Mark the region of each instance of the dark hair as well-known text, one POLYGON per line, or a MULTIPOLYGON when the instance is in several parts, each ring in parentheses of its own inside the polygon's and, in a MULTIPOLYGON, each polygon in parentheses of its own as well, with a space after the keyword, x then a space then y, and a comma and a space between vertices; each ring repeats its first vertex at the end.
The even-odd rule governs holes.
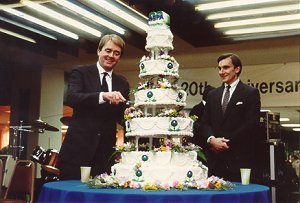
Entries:
POLYGON ((230 53, 226 53, 224 54, 223 54, 220 56, 219 57, 217 60, 218 64, 221 60, 228 58, 230 58, 232 62, 232 63, 234 66, 234 68, 239 67, 240 67, 240 70, 238 74, 239 76, 242 71, 242 63, 239 57, 240 56, 235 55, 237 54, 230 53))
POLYGON ((206 101, 208 93, 212 90, 216 88, 215 87, 208 85, 207 85, 204 90, 203 93, 202 100, 206 101))
POLYGON ((106 34, 108 35, 104 35, 101 39, 98 46, 98 50, 101 50, 106 43, 111 40, 114 44, 118 45, 121 49, 121 55, 123 55, 124 51, 125 43, 123 39, 119 36, 115 34, 106 34))

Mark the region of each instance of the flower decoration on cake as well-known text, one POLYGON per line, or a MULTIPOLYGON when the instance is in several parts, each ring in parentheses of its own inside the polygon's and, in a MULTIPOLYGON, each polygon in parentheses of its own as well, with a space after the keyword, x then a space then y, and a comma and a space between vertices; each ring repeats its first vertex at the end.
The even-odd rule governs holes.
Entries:
POLYGON ((160 140, 161 144, 159 148, 154 148, 155 153, 156 152, 160 151, 162 152, 171 151, 172 147, 172 142, 170 138, 169 137, 167 138, 163 138, 160 140))
POLYGON ((196 115, 191 115, 190 118, 194 121, 198 120, 200 118, 196 115))
POLYGON ((158 87, 163 89, 167 88, 171 88, 172 86, 170 82, 165 78, 161 78, 163 79, 158 80, 158 87))
POLYGON ((112 176, 107 174, 108 173, 104 173, 104 174, 99 175, 94 178, 87 183, 90 188, 130 188, 130 182, 128 179, 124 178, 117 179, 112 176))
POLYGON ((189 181, 175 181, 171 184, 163 183, 159 181, 149 182, 144 182, 142 178, 142 171, 139 169, 137 169, 136 175, 138 178, 138 180, 130 180, 126 178, 116 178, 113 176, 105 174, 98 175, 87 183, 90 188, 128 188, 139 189, 147 191, 152 190, 152 191, 161 190, 186 190, 190 189, 207 190, 229 190, 234 188, 235 184, 232 183, 216 176, 211 176, 206 179, 198 181, 192 180, 192 173, 188 172, 187 173, 191 180, 189 181))
POLYGON ((127 143, 122 144, 119 146, 115 147, 115 150, 118 152, 130 152, 135 150, 135 144, 130 142, 125 142, 127 143))
POLYGON ((143 90, 148 88, 148 83, 144 83, 140 82, 137 89, 139 90, 143 90))
POLYGON ((212 176, 208 178, 208 179, 197 182, 197 189, 214 190, 226 190, 231 189, 235 187, 235 184, 232 183, 216 176, 212 176))
MULTIPOLYGON (((160 117, 178 117, 187 118, 188 116, 188 114, 184 111, 179 112, 175 109, 160 109, 155 116, 160 117)), ((137 108, 135 111, 129 113, 124 115, 125 120, 132 120, 134 118, 142 118, 147 116, 151 116, 152 115, 148 113, 146 114, 141 111, 142 110, 137 108)), ((192 117, 191 118, 192 120, 192 117)))
POLYGON ((144 117, 144 113, 139 109, 137 109, 134 111, 124 115, 125 120, 130 120, 134 118, 137 118, 144 117))
MULTIPOLYGON (((184 145, 178 142, 173 141, 170 137, 166 137, 161 139, 161 146, 158 148, 154 148, 154 150, 155 152, 160 151, 169 151, 181 153, 196 152, 197 154, 197 156, 200 160, 207 161, 207 160, 206 156, 201 147, 190 142, 189 142, 185 144, 184 145)), ((202 162, 201 162, 196 163, 202 165, 202 162)))
POLYGON ((179 115, 178 111, 175 109, 163 109, 156 115, 159 117, 175 117, 179 115))
MULTIPOLYGON (((136 151, 136 144, 132 142, 125 142, 127 143, 122 144, 119 146, 114 147, 116 152, 129 152, 136 151)), ((149 148, 147 144, 141 143, 143 144, 139 144, 138 147, 139 150, 149 151, 149 148)))

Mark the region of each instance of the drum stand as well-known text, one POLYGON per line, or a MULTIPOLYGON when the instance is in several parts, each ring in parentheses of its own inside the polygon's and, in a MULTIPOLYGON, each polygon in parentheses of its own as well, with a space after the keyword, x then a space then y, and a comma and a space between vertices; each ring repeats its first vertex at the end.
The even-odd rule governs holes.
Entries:
POLYGON ((33 127, 29 126, 23 126, 23 121, 20 121, 20 126, 10 126, 10 127, 13 131, 13 136, 12 145, 9 145, 9 147, 12 151, 12 156, 14 160, 20 159, 21 157, 22 152, 24 148, 24 146, 22 146, 22 132, 34 132, 34 131, 30 129, 33 127))

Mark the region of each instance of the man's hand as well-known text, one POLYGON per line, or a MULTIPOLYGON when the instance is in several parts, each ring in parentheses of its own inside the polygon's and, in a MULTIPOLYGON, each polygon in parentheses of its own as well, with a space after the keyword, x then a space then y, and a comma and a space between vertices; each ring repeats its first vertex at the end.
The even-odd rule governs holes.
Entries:
POLYGON ((225 137, 221 138, 216 138, 214 137, 210 139, 211 150, 215 152, 216 153, 222 152, 228 150, 229 148, 228 144, 226 143, 230 141, 229 140, 224 138, 225 137))
POLYGON ((112 104, 119 104, 121 102, 125 102, 126 100, 119 91, 114 91, 112 92, 104 92, 103 95, 103 100, 111 103, 112 104))
POLYGON ((133 107, 128 107, 130 108, 126 108, 124 112, 125 115, 127 115, 135 111, 135 108, 133 107))

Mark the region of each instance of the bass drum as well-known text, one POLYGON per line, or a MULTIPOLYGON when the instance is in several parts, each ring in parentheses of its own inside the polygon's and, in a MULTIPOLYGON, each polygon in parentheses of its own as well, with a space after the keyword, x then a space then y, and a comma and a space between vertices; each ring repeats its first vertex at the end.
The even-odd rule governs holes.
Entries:
POLYGON ((58 160, 58 156, 59 152, 57 150, 53 149, 48 149, 46 152, 45 160, 45 164, 41 166, 42 168, 43 169, 48 172, 59 176, 60 172, 58 168, 59 161, 58 160))
POLYGON ((45 150, 41 147, 40 146, 36 146, 33 151, 31 155, 30 156, 32 160, 32 161, 42 164, 46 164, 45 162, 46 154, 46 150, 45 150))

